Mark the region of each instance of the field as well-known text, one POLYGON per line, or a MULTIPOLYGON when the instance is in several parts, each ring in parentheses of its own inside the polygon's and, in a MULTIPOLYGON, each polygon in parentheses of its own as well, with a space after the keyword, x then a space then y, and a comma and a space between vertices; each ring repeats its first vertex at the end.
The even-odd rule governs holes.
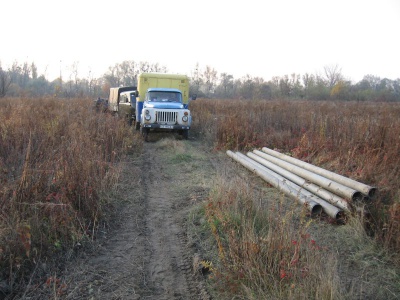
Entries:
MULTIPOLYGON (((91 100, 25 99, 1 99, 0 104, 0 292, 19 293, 18 286, 23 287, 32 279, 39 262, 55 261, 96 239, 100 228, 106 229, 117 206, 111 192, 119 183, 125 157, 135 158, 144 152, 152 153, 154 160, 147 158, 141 172, 148 170, 157 180, 148 177, 149 186, 159 180, 169 181, 165 188, 183 179, 171 175, 183 170, 191 174, 186 180, 193 180, 192 192, 199 186, 208 193, 203 201, 191 201, 191 212, 173 225, 178 226, 186 219, 187 239, 192 245, 194 270, 200 269, 214 299, 258 299, 262 298, 287 299, 351 299, 358 298, 395 299, 399 296, 400 235, 400 105, 396 103, 361 103, 339 102, 216 100, 200 99, 190 103, 194 121, 189 142, 154 136, 144 149, 139 135, 122 120, 105 113, 94 112, 91 100), (314 220, 294 205, 288 205, 284 197, 232 162, 225 154, 225 150, 247 151, 266 146, 378 188, 378 193, 363 208, 364 214, 347 216, 346 225, 339 225, 325 216, 314 220), (164 164, 175 171, 154 168, 164 164), (153 160, 161 163, 152 165, 153 160), (196 174, 201 174, 201 182, 196 174)), ((189 208, 182 197, 175 208, 181 215, 189 208), (184 204, 185 211, 178 210, 184 204)), ((67 295, 68 288, 58 283, 54 297, 67 295)), ((55 286, 55 279, 48 274, 35 274, 46 278, 55 286)), ((186 189, 179 187, 175 194, 182 194, 186 189)), ((157 204, 158 194, 152 201, 157 204)))
MULTIPOLYGON (((246 299, 258 299, 258 297, 335 299, 361 297, 363 288, 359 285, 350 294, 343 289, 344 278, 348 275, 330 273, 325 267, 336 269, 335 265, 352 264, 360 266, 385 254, 387 264, 400 263, 400 241, 400 184, 398 180, 400 173, 400 105, 391 103, 304 102, 272 101, 227 101, 203 100, 192 104, 192 110, 197 119, 198 130, 216 150, 238 150, 242 152, 268 146, 303 160, 376 187, 380 192, 361 209, 366 214, 348 216, 346 230, 340 233, 341 240, 337 249, 338 257, 321 258, 326 254, 310 255, 309 246, 317 242, 310 240, 310 224, 303 220, 295 220, 290 209, 273 208, 281 218, 277 219, 259 211, 252 198, 272 198, 253 191, 241 182, 232 183, 224 177, 220 184, 225 192, 216 189, 206 210, 211 229, 218 243, 220 264, 218 274, 217 286, 230 286, 221 293, 234 289, 246 299), (304 280, 304 269, 313 268, 316 281, 304 280), (294 229, 288 223, 303 224, 294 229), (265 259, 272 256, 276 259, 267 263, 265 259), (264 227, 259 225, 260 220, 269 225, 264 227), (282 288, 282 284, 293 288, 282 288), (363 254, 358 251, 364 247, 363 254), (325 277, 328 272, 332 277, 325 277), (320 275, 321 282, 317 282, 320 275)), ((327 246, 335 247, 331 239, 337 239, 326 232, 319 238, 327 246)), ((376 285, 375 299, 393 298, 392 292, 380 294, 376 285)), ((364 273, 360 270, 358 275, 361 279, 364 273)), ((313 236, 319 236, 313 229, 313 236)), ((382 275, 369 275, 365 277, 382 275)))
POLYGON ((218 150, 233 150, 246 151, 266 147, 279 150, 292 156, 364 183, 377 187, 379 192, 367 206, 371 219, 369 225, 371 232, 387 248, 399 253, 400 247, 400 236, 396 233, 400 231, 400 183, 398 179, 400 175, 400 103, 369 103, 323 102, 254 101, 202 100, 192 104, 198 131, 218 150))

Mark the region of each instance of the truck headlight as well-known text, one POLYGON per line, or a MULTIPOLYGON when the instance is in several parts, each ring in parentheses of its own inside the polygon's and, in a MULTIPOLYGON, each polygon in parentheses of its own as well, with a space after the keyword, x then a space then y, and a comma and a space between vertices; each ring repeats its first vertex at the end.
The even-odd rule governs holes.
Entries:
POLYGON ((147 121, 151 120, 151 118, 150 111, 146 109, 145 111, 144 109, 144 119, 147 121))
POLYGON ((182 117, 182 121, 185 122, 189 121, 188 120, 188 115, 187 117, 186 115, 182 117))

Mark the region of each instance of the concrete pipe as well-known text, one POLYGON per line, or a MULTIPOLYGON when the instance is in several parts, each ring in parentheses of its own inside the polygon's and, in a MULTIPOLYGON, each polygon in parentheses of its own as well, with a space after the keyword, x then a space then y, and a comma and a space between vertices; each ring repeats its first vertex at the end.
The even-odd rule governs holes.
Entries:
POLYGON ((285 169, 251 152, 248 152, 247 155, 254 160, 271 170, 275 172, 293 182, 299 186, 309 191, 323 199, 328 202, 350 213, 351 208, 348 202, 344 199, 313 183, 312 183, 297 175, 292 173, 285 169))
POLYGON ((308 208, 312 215, 321 213, 322 209, 321 205, 314 201, 309 199, 301 194, 298 198, 297 196, 298 194, 296 190, 284 184, 279 180, 275 177, 269 173, 263 172, 253 164, 244 159, 240 157, 232 151, 228 150, 227 155, 236 161, 240 163, 249 170, 253 172, 259 176, 264 180, 269 183, 273 186, 287 195, 295 199, 300 203, 308 208))
POLYGON ((358 200, 363 196, 360 192, 329 179, 302 168, 260 151, 254 150, 253 152, 259 156, 297 175, 318 185, 328 190, 337 195, 345 198, 351 200, 358 200))
MULTIPOLYGON (((236 154, 240 157, 254 164, 254 167, 259 169, 264 172, 268 172, 282 182, 282 183, 287 185, 297 191, 297 196, 301 194, 311 200, 316 202, 320 204, 325 213, 336 220, 343 219, 344 215, 343 210, 331 204, 314 194, 306 190, 301 186, 290 180, 282 176, 278 173, 260 164, 256 161, 238 152, 236 154)), ((255 156, 257 155, 252 154, 255 156)), ((248 153, 251 154, 253 153, 248 153)))
POLYGON ((359 182, 349 178, 327 170, 313 165, 292 157, 286 155, 265 147, 263 146, 262 151, 268 154, 302 168, 320 175, 327 178, 356 190, 367 196, 371 198, 376 193, 376 188, 359 182))

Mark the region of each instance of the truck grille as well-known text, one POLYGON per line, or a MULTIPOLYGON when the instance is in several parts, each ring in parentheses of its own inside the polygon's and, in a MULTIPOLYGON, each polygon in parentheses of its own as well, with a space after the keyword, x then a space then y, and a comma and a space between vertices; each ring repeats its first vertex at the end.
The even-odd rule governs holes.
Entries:
POLYGON ((156 122, 160 124, 170 124, 168 125, 175 124, 177 121, 177 117, 178 113, 177 112, 163 111, 157 111, 156 114, 156 122))

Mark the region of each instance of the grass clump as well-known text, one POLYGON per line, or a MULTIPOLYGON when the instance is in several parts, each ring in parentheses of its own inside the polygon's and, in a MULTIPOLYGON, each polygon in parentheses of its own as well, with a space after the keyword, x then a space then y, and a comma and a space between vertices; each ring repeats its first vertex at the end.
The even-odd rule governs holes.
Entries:
POLYGON ((343 299, 340 289, 335 257, 309 233, 309 222, 304 219, 297 219, 292 207, 286 208, 282 201, 283 197, 279 199, 268 199, 273 201, 264 201, 265 194, 251 186, 236 178, 228 180, 220 178, 211 193, 209 200, 205 205, 205 217, 216 244, 218 256, 214 261, 206 260, 203 265, 212 270, 209 279, 217 299, 343 299), (266 203, 278 203, 267 207, 266 203))

